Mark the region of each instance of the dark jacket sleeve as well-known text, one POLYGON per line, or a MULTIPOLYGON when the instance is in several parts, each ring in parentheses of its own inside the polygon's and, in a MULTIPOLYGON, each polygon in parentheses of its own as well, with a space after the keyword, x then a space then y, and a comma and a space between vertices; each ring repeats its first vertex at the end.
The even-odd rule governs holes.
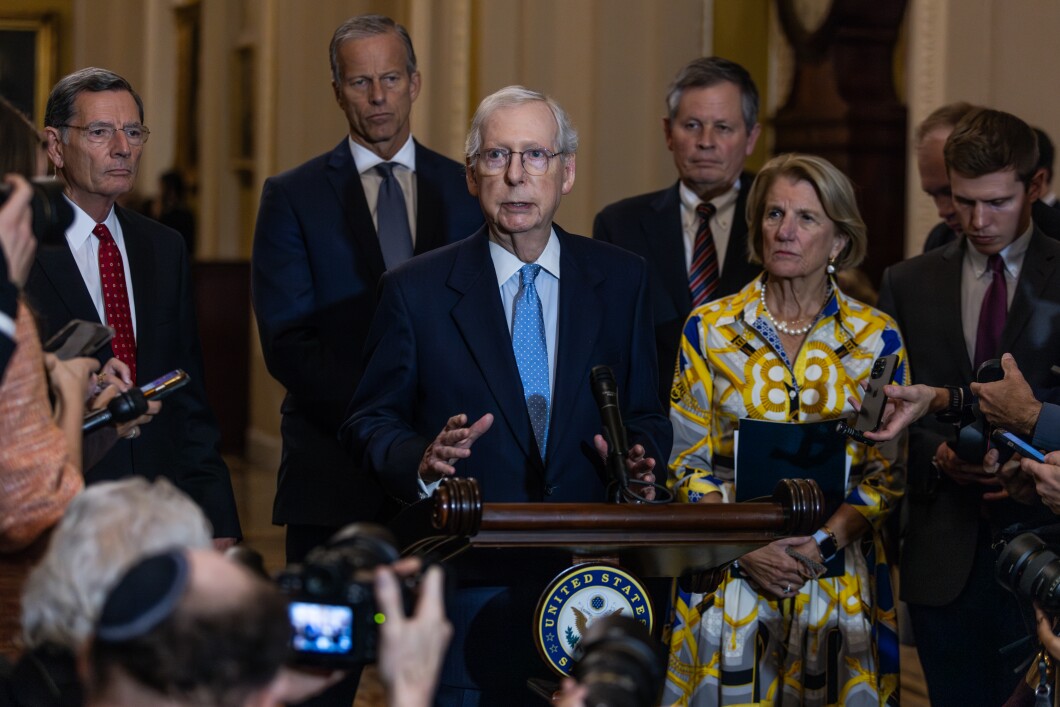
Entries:
POLYGON ((417 345, 406 300, 398 279, 387 273, 381 280, 381 297, 366 345, 365 357, 366 365, 365 372, 350 404, 348 418, 341 428, 339 436, 348 453, 365 468, 375 475, 388 493, 396 498, 410 503, 419 499, 417 468, 429 441, 414 430, 412 423, 416 416, 415 403, 417 396, 417 345))

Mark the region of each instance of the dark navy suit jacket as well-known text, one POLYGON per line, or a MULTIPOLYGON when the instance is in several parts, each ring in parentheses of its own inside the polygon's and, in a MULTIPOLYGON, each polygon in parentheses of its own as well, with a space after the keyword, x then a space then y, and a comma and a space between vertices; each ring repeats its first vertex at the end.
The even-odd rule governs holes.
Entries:
MULTIPOLYGON (((659 373, 659 397, 668 408, 678 348, 684 324, 692 308, 685 254, 678 181, 668 189, 625 199, 605 207, 594 219, 593 238, 620 246, 643 257, 648 262, 650 299, 653 311, 659 373)), ((747 240, 748 229, 745 216, 747 196, 755 176, 744 172, 740 178, 740 189, 735 206, 735 212, 716 298, 736 293, 761 272, 761 266, 749 263, 747 240)))
MULTIPOLYGON (((150 478, 166 476, 202 506, 218 537, 242 537, 228 469, 219 452, 220 431, 205 398, 203 369, 186 246, 179 233, 137 213, 116 207, 126 249, 136 308, 137 383, 142 386, 176 368, 182 368, 192 377, 189 385, 166 398, 161 411, 135 440, 119 440, 103 459, 85 473, 89 483, 136 475, 150 478)), ((41 337, 46 340, 71 319, 100 320, 70 249, 66 248, 40 248, 24 291, 38 317, 41 337)), ((103 361, 112 355, 109 345, 98 355, 103 361)))
MULTIPOLYGON (((363 374, 362 351, 377 304, 377 286, 385 267, 374 223, 346 138, 332 150, 265 182, 260 204, 253 250, 253 299, 264 356, 270 374, 287 389, 282 406, 283 451, 272 521, 278 524, 302 524, 337 527, 359 520, 384 521, 385 496, 373 478, 359 472, 358 465, 341 449, 337 435, 348 405, 363 374)), ((417 220, 415 253, 421 253, 469 235, 483 223, 480 207, 467 191, 463 166, 416 143, 417 220)))
MULTIPOLYGON (((901 558, 902 598, 909 603, 940 607, 953 601, 965 587, 975 559, 984 487, 974 484, 960 486, 947 475, 934 472, 931 462, 940 443, 954 438, 953 427, 927 416, 910 428, 908 459, 908 519, 901 558)), ((965 243, 963 238, 921 255, 891 266, 884 272, 878 308, 894 317, 903 334, 913 381, 937 387, 949 385, 967 388, 975 376, 966 346, 961 321, 961 282, 965 243)), ((1027 249, 997 356, 1009 351, 1039 398, 1056 399, 1058 382, 1050 369, 1060 351, 1060 244, 1036 227, 1027 249)), ((1016 522, 1045 521, 1051 514, 1043 507, 1029 507, 1008 500, 985 503, 993 530, 998 531, 1016 522)))
POLYGON ((351 406, 352 415, 343 427, 342 436, 355 458, 379 477, 390 493, 408 502, 417 500, 416 469, 426 447, 453 414, 466 413, 472 422, 487 412, 496 415, 492 428, 473 444, 470 458, 456 462, 457 475, 477 478, 486 502, 604 502, 607 477, 592 440, 602 427, 590 387, 589 372, 594 365, 607 364, 613 369, 631 445, 640 442, 657 461, 656 474, 662 483, 673 435, 656 394, 656 363, 644 260, 615 247, 568 234, 556 227, 561 248, 556 380, 553 393, 547 459, 543 462, 537 452, 484 227, 467 240, 411 260, 383 276, 381 300, 369 338, 366 370, 351 406))

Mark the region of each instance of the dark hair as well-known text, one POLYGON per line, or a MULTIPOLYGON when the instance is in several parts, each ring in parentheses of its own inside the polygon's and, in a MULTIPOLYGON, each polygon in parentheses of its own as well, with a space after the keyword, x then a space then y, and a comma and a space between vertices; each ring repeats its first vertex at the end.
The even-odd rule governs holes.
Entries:
POLYGON ((122 673, 149 690, 170 698, 221 707, 240 707, 250 695, 269 684, 287 659, 290 634, 286 601, 276 588, 254 577, 252 594, 237 601, 223 601, 217 606, 207 606, 190 591, 183 596, 173 613, 143 635, 121 641, 94 639, 91 651, 93 689, 102 694, 116 675, 122 673))
POLYGON ((953 129, 961 119, 978 108, 967 102, 959 101, 939 107, 926 117, 917 127, 915 134, 915 142, 918 146, 929 133, 941 128, 953 129))
POLYGON ((387 16, 374 14, 351 17, 335 30, 329 46, 329 55, 333 81, 337 86, 343 78, 339 75, 338 54, 340 46, 346 41, 366 38, 395 32, 401 40, 405 47, 407 55, 406 69, 410 77, 417 71, 417 61, 411 38, 406 28, 387 16))
POLYGON ((1048 135, 1044 130, 1034 127, 1033 129, 1037 137, 1039 154, 1038 165, 1038 169, 1045 169, 1047 172, 1046 182, 1051 182, 1053 177, 1054 171, 1055 151, 1053 143, 1048 135))
POLYGON ((88 67, 68 75, 60 80, 53 88, 48 98, 45 115, 45 127, 61 128, 62 139, 66 141, 67 131, 65 127, 74 117, 76 97, 83 92, 126 91, 132 95, 138 108, 140 123, 144 122, 144 110, 142 100, 126 79, 110 71, 94 67, 88 67))
POLYGON ((713 56, 698 58, 685 65, 675 77, 669 88, 666 100, 669 119, 674 120, 683 93, 686 89, 709 87, 725 82, 730 82, 736 85, 741 92, 743 117, 747 131, 751 130, 757 122, 759 106, 759 96, 757 88, 748 71, 739 64, 720 57, 713 56))
POLYGON ((36 128, 23 113, 0 95, 0 175, 8 173, 17 173, 29 179, 36 176, 38 156, 42 145, 41 137, 36 128))
POLYGON ((979 108, 968 114, 957 124, 947 140, 944 149, 945 160, 948 172, 957 172, 968 177, 974 178, 1011 169, 1025 186, 1029 185, 1038 167, 1038 154, 1037 139, 1034 132, 1026 122, 1011 114, 993 109, 979 108))

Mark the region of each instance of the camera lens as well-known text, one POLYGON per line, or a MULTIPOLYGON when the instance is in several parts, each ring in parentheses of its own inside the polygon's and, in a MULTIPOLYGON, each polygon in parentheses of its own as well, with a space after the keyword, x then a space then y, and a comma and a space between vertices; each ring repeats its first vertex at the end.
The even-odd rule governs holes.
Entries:
MULTIPOLYGON (((65 245, 65 232, 74 219, 73 209, 63 196, 63 188, 61 183, 51 178, 35 178, 30 183, 33 193, 30 204, 32 212, 32 226, 34 234, 42 246, 65 245)), ((13 188, 7 184, 0 184, 0 206, 4 205, 13 188)))
POLYGON ((1037 601, 1045 611, 1053 613, 1060 611, 1060 557, 1048 549, 1043 540, 1032 533, 1023 533, 1008 542, 999 557, 996 566, 996 577, 1002 585, 1020 597, 1037 601))
POLYGON ((639 707, 656 703, 665 674, 665 658, 659 645, 653 641, 646 628, 639 622, 627 616, 615 615, 600 619, 592 623, 575 649, 575 664, 571 673, 579 684, 588 688, 588 694, 585 700, 587 707, 607 706, 612 707, 639 707))

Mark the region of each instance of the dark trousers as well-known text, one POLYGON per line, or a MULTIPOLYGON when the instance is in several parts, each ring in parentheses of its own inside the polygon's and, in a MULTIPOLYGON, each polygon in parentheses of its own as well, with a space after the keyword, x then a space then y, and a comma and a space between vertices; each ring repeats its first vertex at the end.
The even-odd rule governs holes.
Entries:
POLYGON ((534 646, 532 616, 538 597, 545 586, 537 582, 526 582, 518 585, 505 587, 477 586, 459 588, 447 602, 447 612, 454 627, 454 635, 443 666, 435 705, 447 707, 479 707, 528 705, 538 707, 546 703, 526 686, 528 678, 535 677, 558 682, 559 678, 552 674, 538 655, 534 646))
MULTIPOLYGON (((286 558, 287 564, 300 563, 311 550, 323 544, 340 529, 320 526, 296 525, 288 525, 286 535, 286 558)), ((361 667, 350 670, 346 678, 316 697, 297 704, 297 707, 350 707, 356 695, 361 674, 361 667)))
POLYGON ((1013 672, 1027 656, 1029 648, 1004 656, 998 654, 1000 649, 1028 635, 1015 595, 999 585, 995 578, 995 553, 990 545, 990 534, 985 525, 980 530, 977 552, 970 576, 961 594, 950 604, 939 607, 912 604, 908 605, 918 652, 927 684, 932 707, 980 705, 984 707, 995 707, 1004 704, 1023 675, 1013 672))

